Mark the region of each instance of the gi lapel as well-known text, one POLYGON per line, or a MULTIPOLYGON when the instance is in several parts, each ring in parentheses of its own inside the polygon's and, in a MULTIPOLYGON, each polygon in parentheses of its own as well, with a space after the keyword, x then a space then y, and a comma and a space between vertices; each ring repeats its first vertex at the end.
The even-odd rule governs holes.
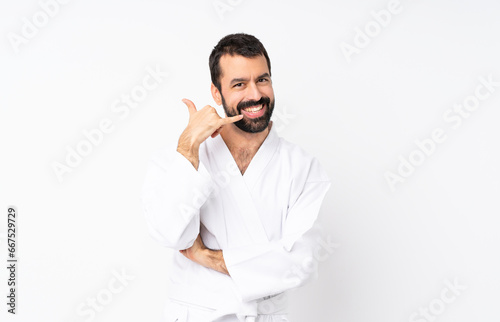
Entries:
MULTIPOLYGON (((269 241, 267 235, 260 219, 260 215, 256 209, 254 200, 252 199, 251 189, 256 183, 265 168, 268 164, 277 149, 279 142, 279 138, 272 128, 270 132, 253 158, 243 176, 239 175, 231 176, 231 180, 225 189, 230 189, 230 193, 233 197, 235 206, 239 210, 239 214, 226 214, 226 216, 233 216, 238 215, 243 223, 248 234, 241 234, 240 240, 235 242, 238 244, 261 243, 265 243, 269 241)), ((220 135, 212 140, 214 152, 217 156, 219 168, 227 166, 228 161, 237 169, 236 163, 231 153, 220 135)))
POLYGON ((251 161, 244 174, 243 177, 247 185, 249 190, 252 191, 256 183, 260 177, 271 160, 274 154, 277 150, 279 146, 279 138, 271 122, 271 127, 270 131, 268 135, 251 161))

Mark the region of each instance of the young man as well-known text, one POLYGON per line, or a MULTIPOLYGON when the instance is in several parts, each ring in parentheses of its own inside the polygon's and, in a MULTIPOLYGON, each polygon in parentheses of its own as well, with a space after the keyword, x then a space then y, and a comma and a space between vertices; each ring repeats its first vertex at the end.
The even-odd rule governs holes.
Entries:
POLYGON ((270 120, 274 108, 275 100, 272 84, 270 59, 259 39, 242 33, 229 35, 221 39, 210 55, 209 63, 212 81, 211 92, 216 104, 223 105, 226 117, 221 119, 213 107, 207 105, 199 110, 191 100, 183 99, 189 111, 189 122, 178 141, 177 148, 161 150, 151 160, 143 189, 145 216, 151 236, 164 246, 177 250, 170 275, 169 298, 165 312, 165 321, 286 321, 286 291, 302 285, 317 274, 316 263, 312 263, 318 252, 318 233, 314 226, 322 201, 330 185, 330 180, 316 159, 308 155, 300 148, 279 137, 270 120))

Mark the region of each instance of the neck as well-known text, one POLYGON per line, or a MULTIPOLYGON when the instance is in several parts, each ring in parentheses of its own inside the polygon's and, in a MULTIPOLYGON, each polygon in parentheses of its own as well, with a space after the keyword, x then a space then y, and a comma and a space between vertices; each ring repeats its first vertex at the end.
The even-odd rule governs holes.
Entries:
POLYGON ((268 135, 272 126, 272 120, 264 131, 257 133, 250 133, 243 131, 233 124, 229 124, 225 126, 221 129, 220 134, 230 151, 253 150, 256 152, 268 135))

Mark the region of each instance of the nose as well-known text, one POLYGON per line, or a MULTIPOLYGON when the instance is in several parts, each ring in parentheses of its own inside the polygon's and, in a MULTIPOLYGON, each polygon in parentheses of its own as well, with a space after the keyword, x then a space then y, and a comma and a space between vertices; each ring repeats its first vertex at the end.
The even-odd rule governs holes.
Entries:
POLYGON ((252 100, 257 101, 261 99, 262 97, 263 96, 258 87, 257 84, 251 82, 247 88, 247 100, 252 100))

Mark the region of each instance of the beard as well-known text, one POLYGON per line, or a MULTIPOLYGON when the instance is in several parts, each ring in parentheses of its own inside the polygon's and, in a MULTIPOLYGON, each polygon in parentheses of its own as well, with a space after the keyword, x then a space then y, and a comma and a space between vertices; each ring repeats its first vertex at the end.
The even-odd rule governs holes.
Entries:
POLYGON ((252 133, 258 133, 264 131, 268 127, 274 108, 275 100, 271 101, 269 97, 261 97, 261 99, 257 101, 253 100, 241 102, 236 106, 236 109, 229 108, 226 103, 221 92, 222 104, 227 117, 235 116, 241 114, 241 110, 248 107, 264 104, 265 111, 264 115, 257 118, 247 118, 245 115, 240 121, 232 123, 240 129, 245 132, 252 133))

